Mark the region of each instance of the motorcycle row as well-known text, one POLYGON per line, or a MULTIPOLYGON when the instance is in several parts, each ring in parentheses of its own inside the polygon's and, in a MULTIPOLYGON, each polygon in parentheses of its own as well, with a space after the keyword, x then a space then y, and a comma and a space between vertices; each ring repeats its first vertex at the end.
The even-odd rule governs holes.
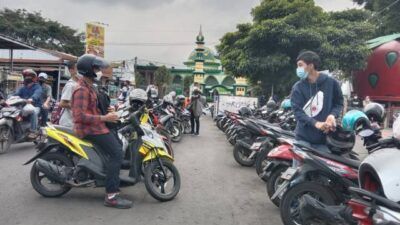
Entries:
MULTIPOLYGON (((151 196, 160 201, 169 201, 175 198, 180 189, 181 181, 180 174, 174 163, 174 152, 171 142, 181 141, 183 133, 190 133, 190 112, 179 104, 167 104, 163 102, 159 104, 147 104, 137 105, 128 101, 123 104, 119 105, 117 113, 120 118, 115 133, 123 145, 123 159, 120 176, 121 186, 132 186, 143 181, 148 192, 151 196)), ((37 153, 23 165, 27 165, 33 163, 30 173, 31 184, 35 191, 45 197, 59 197, 69 192, 72 188, 95 187, 104 187, 106 175, 106 163, 108 159, 108 155, 99 150, 98 146, 76 136, 72 129, 47 122, 47 127, 41 127, 39 137, 35 140, 37 153)), ((2 142, 7 139, 7 144, 21 142, 18 135, 24 131, 24 127, 29 128, 30 123, 22 117, 25 101, 12 99, 6 101, 4 107, 0 110, 2 142), (8 133, 3 133, 3 129, 8 129, 8 133)), ((33 140, 21 139, 27 141, 33 140)))
POLYGON ((279 109, 272 105, 255 110, 244 107, 240 108, 238 113, 226 112, 220 112, 215 118, 216 126, 226 134, 228 142, 234 146, 233 155, 236 162, 243 166, 255 166, 258 176, 266 182, 267 194, 273 204, 280 208, 281 221, 286 225, 299 224, 332 224, 389 225, 400 224, 400 177, 395 174, 400 166, 398 162, 400 155, 400 118, 396 119, 393 125, 393 137, 382 138, 381 129, 377 122, 377 118, 384 115, 383 109, 380 104, 366 106, 363 110, 351 110, 344 115, 340 126, 337 126, 335 131, 327 135, 327 145, 331 153, 320 151, 300 142, 295 141, 294 127, 296 123, 290 108, 290 100, 285 100, 279 109), (361 161, 358 154, 353 151, 357 134, 361 138, 368 156, 361 161))

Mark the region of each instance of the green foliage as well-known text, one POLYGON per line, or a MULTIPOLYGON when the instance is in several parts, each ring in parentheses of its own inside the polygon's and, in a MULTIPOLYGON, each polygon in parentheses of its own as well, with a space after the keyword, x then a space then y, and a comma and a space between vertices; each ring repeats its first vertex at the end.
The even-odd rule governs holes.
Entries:
POLYGON ((222 37, 221 42, 217 47, 222 63, 227 73, 238 76, 245 75, 253 85, 261 81, 262 93, 269 95, 273 86, 275 93, 282 96, 286 95, 290 92, 290 88, 297 79, 295 75, 296 59, 300 51, 307 49, 317 52, 322 57, 322 70, 328 69, 332 71, 341 70, 348 76, 352 70, 363 68, 369 51, 364 42, 371 38, 374 31, 374 26, 365 20, 371 16, 368 11, 356 9, 339 12, 325 12, 311 0, 262 0, 260 5, 252 9, 253 23, 241 24, 237 25, 237 30, 226 34, 222 37))
POLYGON ((396 0, 352 0, 361 5, 365 3, 364 8, 378 14, 371 19, 371 20, 378 28, 375 36, 382 36, 400 32, 400 2, 395 3, 396 0))
POLYGON ((160 96, 164 96, 164 93, 165 95, 167 89, 171 83, 172 81, 172 77, 169 71, 165 66, 161 66, 155 71, 154 76, 154 81, 155 83, 158 87, 160 96))
POLYGON ((84 53, 84 43, 82 42, 84 35, 83 33, 78 33, 78 31, 54 21, 42 17, 40 12, 31 13, 23 9, 12 10, 5 8, 0 11, 0 33, 13 37, 30 44, 39 47, 56 50, 79 56, 84 53))
POLYGON ((144 76, 138 72, 136 72, 135 75, 135 83, 136 87, 145 87, 147 86, 146 81, 144 76))
POLYGON ((190 91, 190 86, 194 81, 193 76, 189 75, 191 76, 185 76, 183 81, 184 83, 184 94, 188 96, 190 91))

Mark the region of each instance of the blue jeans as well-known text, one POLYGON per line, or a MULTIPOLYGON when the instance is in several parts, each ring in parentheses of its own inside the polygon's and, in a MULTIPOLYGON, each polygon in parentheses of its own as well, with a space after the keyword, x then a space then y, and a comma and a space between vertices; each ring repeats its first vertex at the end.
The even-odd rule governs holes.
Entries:
POLYGON ((35 108, 34 112, 30 115, 31 129, 31 131, 37 131, 38 129, 38 119, 40 112, 40 107, 33 107, 35 108))

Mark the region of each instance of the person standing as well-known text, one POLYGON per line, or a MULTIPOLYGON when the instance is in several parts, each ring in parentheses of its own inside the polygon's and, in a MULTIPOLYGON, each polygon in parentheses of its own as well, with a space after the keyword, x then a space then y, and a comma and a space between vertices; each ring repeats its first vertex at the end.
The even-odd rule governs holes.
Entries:
POLYGON ((198 87, 194 87, 191 97, 190 105, 189 106, 189 110, 191 113, 191 134, 198 135, 199 135, 200 123, 200 117, 202 114, 203 106, 204 104, 200 89, 198 87))
POLYGON ((76 62, 69 62, 67 65, 71 77, 65 85, 62 91, 61 99, 59 105, 62 109, 59 125, 71 128, 73 128, 73 123, 71 107, 72 94, 74 89, 76 88, 79 77, 78 72, 77 74, 76 62))
POLYGON ((110 112, 103 116, 98 106, 98 98, 97 91, 94 86, 95 79, 101 70, 109 67, 109 64, 101 58, 90 54, 85 54, 78 59, 77 66, 78 71, 83 77, 78 81, 78 85, 73 92, 71 105, 74 125, 74 131, 76 135, 89 141, 100 148, 98 149, 108 156, 106 163, 106 172, 105 185, 106 193, 104 202, 104 206, 124 209, 132 207, 132 202, 120 196, 119 189, 120 181, 119 176, 123 158, 122 153, 122 146, 115 135, 110 132, 106 125, 106 122, 117 122, 119 118, 115 112, 110 112))
POLYGON ((303 144, 325 152, 331 152, 326 145, 326 134, 336 128, 336 120, 340 115, 343 108, 343 95, 338 81, 331 77, 319 71, 321 62, 320 58, 315 52, 309 51, 305 51, 300 53, 297 59, 297 68, 296 73, 300 80, 293 86, 291 96, 291 103, 297 123, 295 131, 295 136, 297 141, 303 144))
POLYGON ((48 115, 52 98, 52 90, 51 86, 46 83, 48 80, 48 76, 47 74, 42 72, 42 73, 39 74, 38 79, 39 83, 41 86, 43 91, 42 94, 42 100, 43 104, 41 108, 40 117, 41 115, 41 120, 40 125, 45 127, 48 120, 48 115))

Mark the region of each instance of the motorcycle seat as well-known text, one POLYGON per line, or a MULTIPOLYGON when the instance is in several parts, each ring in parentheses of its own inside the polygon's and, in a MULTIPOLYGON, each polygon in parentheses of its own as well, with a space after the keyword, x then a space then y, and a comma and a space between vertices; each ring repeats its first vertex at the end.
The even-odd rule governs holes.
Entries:
POLYGON ((298 143, 294 143, 294 145, 313 154, 314 155, 331 160, 344 164, 351 167, 355 169, 358 169, 361 163, 361 161, 349 159, 342 156, 337 155, 329 153, 322 152, 318 150, 311 147, 302 145, 298 143))
POLYGON ((75 136, 75 134, 73 130, 72 128, 71 130, 71 128, 59 125, 53 125, 55 128, 64 132, 75 136))

